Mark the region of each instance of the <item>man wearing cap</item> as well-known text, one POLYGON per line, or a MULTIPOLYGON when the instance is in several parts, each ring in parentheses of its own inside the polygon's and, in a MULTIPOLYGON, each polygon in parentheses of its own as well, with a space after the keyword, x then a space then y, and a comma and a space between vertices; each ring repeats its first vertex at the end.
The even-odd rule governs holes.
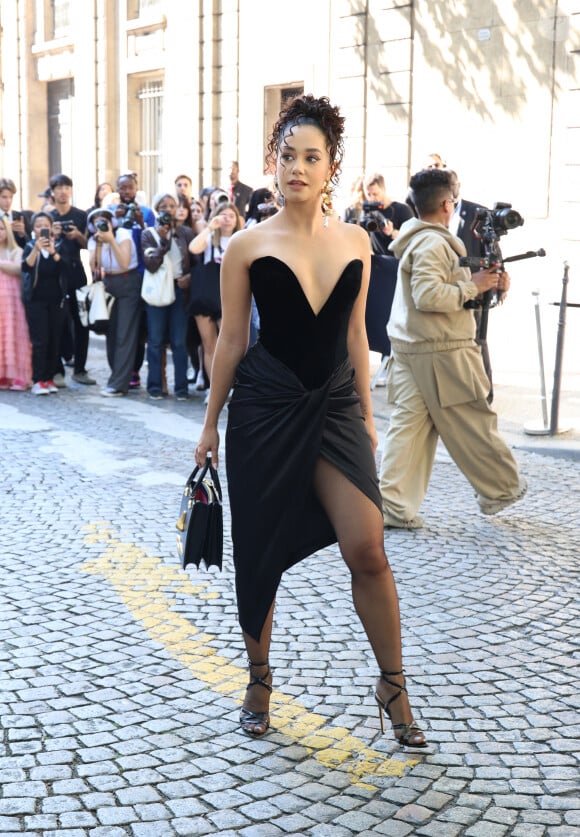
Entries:
MULTIPOLYGON (((72 377, 76 383, 87 385, 97 384, 95 380, 87 373, 85 366, 87 358, 89 341, 89 329, 81 323, 77 306, 75 291, 87 283, 87 278, 81 260, 80 251, 87 246, 86 236, 87 216, 86 212, 72 205, 72 179, 65 174, 59 173, 51 177, 50 186, 55 206, 52 215, 54 220, 53 228, 57 241, 58 250, 63 260, 63 269, 69 301, 69 314, 72 319, 74 342, 74 369, 72 377)), ((56 385, 64 386, 64 367, 55 380, 56 385)))

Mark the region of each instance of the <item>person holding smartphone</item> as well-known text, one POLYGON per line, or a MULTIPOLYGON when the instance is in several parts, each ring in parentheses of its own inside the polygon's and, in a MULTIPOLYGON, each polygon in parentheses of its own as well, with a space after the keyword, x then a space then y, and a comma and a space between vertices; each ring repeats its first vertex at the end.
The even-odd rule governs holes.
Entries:
POLYGON ((32 217, 32 238, 25 246, 22 257, 22 276, 23 296, 32 347, 32 375, 33 385, 31 391, 33 395, 46 395, 59 392, 53 380, 59 366, 59 352, 60 340, 65 314, 64 307, 66 292, 63 270, 64 262, 56 246, 52 228, 52 218, 47 213, 39 212, 32 217))
POLYGON ((9 178, 0 178, 0 218, 3 218, 9 225, 15 240, 17 246, 23 248, 30 238, 31 228, 31 220, 32 213, 27 210, 16 211, 13 207, 13 203, 14 197, 17 191, 14 181, 9 178))

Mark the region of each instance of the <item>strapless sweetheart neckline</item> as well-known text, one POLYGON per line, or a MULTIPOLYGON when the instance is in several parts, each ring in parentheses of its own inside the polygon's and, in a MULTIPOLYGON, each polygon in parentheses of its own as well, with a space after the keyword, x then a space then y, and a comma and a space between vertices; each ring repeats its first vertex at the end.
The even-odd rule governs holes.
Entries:
POLYGON ((330 293, 319 310, 315 312, 313 307, 304 290, 297 275, 287 263, 275 256, 268 255, 254 259, 250 266, 250 271, 254 264, 261 261, 268 260, 273 260, 284 266, 295 280, 308 307, 312 315, 317 319, 328 304, 341 281, 351 265, 358 263, 362 264, 362 260, 357 258, 351 259, 345 266, 338 278, 334 284, 330 293))

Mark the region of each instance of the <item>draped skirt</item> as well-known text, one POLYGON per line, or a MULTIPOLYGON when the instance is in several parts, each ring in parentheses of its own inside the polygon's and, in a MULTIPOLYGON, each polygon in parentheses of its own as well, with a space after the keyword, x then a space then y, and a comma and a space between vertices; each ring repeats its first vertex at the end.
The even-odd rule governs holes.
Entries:
POLYGON ((232 523, 233 552, 239 617, 242 630, 258 641, 284 571, 315 551, 336 542, 336 533, 313 490, 313 472, 320 456, 333 465, 382 510, 374 456, 354 386, 354 373, 348 359, 338 366, 322 386, 312 390, 305 389, 293 371, 257 343, 249 351, 238 368, 232 398, 229 404, 226 438, 226 468, 232 523))

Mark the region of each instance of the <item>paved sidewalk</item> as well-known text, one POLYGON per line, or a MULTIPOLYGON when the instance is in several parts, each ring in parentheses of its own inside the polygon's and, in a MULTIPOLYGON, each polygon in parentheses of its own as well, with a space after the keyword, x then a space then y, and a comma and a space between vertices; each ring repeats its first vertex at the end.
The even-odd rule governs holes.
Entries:
MULTIPOLYGON (((68 837, 169 837, 181 835, 350 837, 356 835, 447 837, 572 837, 580 832, 578 611, 579 477, 576 430, 565 439, 541 441, 550 456, 532 451, 535 442, 522 434, 516 408, 500 422, 531 485, 526 500, 490 519, 480 516, 469 485, 441 450, 423 510, 427 528, 413 532, 387 531, 384 538, 400 592, 406 669, 413 706, 431 744, 426 751, 401 750, 389 734, 381 736, 373 691, 375 664, 351 604, 348 574, 335 547, 325 550, 289 571, 279 593, 271 661, 274 668, 273 730, 259 741, 240 734, 236 721, 247 680, 243 647, 237 626, 229 533, 223 573, 180 569, 176 555, 174 522, 203 412, 202 400, 150 402, 143 392, 123 399, 102 399, 96 387, 80 387, 42 398, 0 391, 0 458, 3 479, 0 644, 0 833, 68 837)), ((97 340, 89 356, 101 385, 106 381, 101 344, 97 340)), ((389 419, 383 388, 373 394, 380 431, 389 419)), ((517 406, 517 394, 504 388, 497 397, 517 406)), ((564 406, 574 410, 573 393, 564 406)))

